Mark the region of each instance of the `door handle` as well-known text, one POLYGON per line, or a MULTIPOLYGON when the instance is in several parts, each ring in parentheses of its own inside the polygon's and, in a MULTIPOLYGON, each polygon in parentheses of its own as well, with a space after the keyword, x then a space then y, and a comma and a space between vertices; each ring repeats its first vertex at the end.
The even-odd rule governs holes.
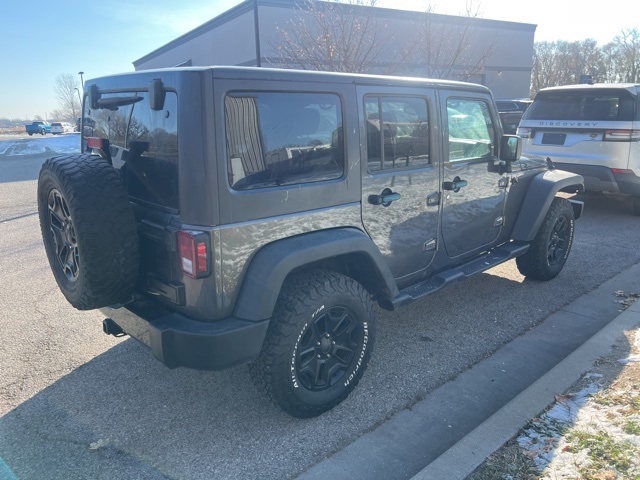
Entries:
POLYGON ((381 205, 387 208, 392 202, 397 200, 401 198, 401 195, 392 191, 391 189, 385 188, 380 195, 369 195, 367 200, 369 204, 376 205, 381 205))
POLYGON ((443 189, 452 191, 456 193, 463 187, 464 187, 468 186, 468 182, 465 180, 460 179, 460 177, 456 176, 453 180, 453 181, 443 183, 443 189))

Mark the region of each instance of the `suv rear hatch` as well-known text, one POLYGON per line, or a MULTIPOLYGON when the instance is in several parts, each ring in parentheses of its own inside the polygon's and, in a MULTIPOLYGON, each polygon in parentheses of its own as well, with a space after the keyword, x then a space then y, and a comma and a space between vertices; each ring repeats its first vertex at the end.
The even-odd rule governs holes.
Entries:
POLYGON ((539 92, 531 106, 524 115, 517 132, 523 139, 523 153, 551 158, 558 168, 583 175, 586 190, 617 192, 622 190, 621 186, 636 178, 640 170, 640 129, 637 89, 635 85, 613 86, 609 85, 585 86, 581 85, 546 89, 539 92))
MULTIPOLYGON (((206 317, 202 310, 195 307, 195 300, 189 298, 189 292, 198 292, 204 287, 193 283, 211 274, 211 238, 200 227, 184 225, 180 217, 178 127, 178 101, 176 91, 166 91, 163 106, 160 110, 151 108, 149 91, 110 91, 99 92, 98 99, 86 101, 83 117, 83 149, 107 158, 119 174, 129 197, 138 226, 140 242, 140 272, 137 291, 152 296, 171 308, 194 317, 206 317)), ((210 315, 216 310, 205 304, 210 315)))
POLYGON ((637 120, 638 111, 637 98, 628 88, 618 88, 586 87, 584 88, 559 88, 540 91, 523 117, 517 132, 523 139, 523 153, 552 157, 553 162, 605 166, 610 168, 627 169, 629 160, 631 143, 640 140, 640 132, 637 120))

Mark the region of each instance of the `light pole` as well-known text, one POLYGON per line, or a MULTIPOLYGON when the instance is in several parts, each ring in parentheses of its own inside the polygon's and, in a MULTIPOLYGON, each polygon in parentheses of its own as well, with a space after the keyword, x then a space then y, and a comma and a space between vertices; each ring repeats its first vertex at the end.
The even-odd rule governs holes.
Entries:
POLYGON ((82 105, 82 101, 80 93, 78 88, 76 86, 74 89, 77 93, 80 105, 81 103, 82 105))
POLYGON ((78 75, 80 75, 81 81, 81 87, 84 88, 83 76, 84 72, 79 70, 78 75))

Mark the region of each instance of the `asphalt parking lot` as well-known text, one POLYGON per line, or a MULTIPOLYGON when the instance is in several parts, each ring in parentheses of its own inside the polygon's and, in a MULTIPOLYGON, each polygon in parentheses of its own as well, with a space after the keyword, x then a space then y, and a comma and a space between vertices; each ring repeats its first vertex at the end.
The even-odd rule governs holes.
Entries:
POLYGON ((632 216, 630 199, 618 196, 585 196, 585 214, 576 224, 574 247, 564 271, 551 283, 524 281, 512 261, 394 313, 379 311, 376 345, 369 368, 355 392, 338 407, 316 419, 293 419, 276 408, 254 387, 244 366, 221 372, 170 370, 156 361, 146 349, 129 338, 116 339, 101 334, 101 315, 97 312, 79 312, 68 305, 54 283, 42 248, 35 202, 36 180, 41 163, 63 146, 64 139, 45 137, 19 140, 9 149, 0 138, 0 306, 0 478, 39 479, 105 478, 268 479, 295 478, 403 410, 408 409, 449 380, 455 378, 511 340, 527 332, 568 303, 640 261, 640 218, 632 216), (25 142, 44 142, 30 146, 25 142))

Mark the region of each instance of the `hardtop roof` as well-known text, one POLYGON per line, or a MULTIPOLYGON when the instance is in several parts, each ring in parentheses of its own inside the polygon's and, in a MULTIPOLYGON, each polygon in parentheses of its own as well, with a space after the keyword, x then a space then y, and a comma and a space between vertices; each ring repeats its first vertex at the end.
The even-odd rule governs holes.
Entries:
POLYGON ((118 77, 124 79, 129 76, 160 77, 164 75, 178 75, 191 72, 211 72, 214 78, 225 79, 236 79, 272 81, 298 81, 324 83, 348 83, 367 85, 447 88, 472 90, 485 93, 490 93, 489 89, 483 85, 458 81, 426 78, 332 72, 326 72, 303 70, 231 66, 208 66, 206 67, 177 67, 139 71, 113 75, 87 80, 85 86, 103 79, 118 77))

